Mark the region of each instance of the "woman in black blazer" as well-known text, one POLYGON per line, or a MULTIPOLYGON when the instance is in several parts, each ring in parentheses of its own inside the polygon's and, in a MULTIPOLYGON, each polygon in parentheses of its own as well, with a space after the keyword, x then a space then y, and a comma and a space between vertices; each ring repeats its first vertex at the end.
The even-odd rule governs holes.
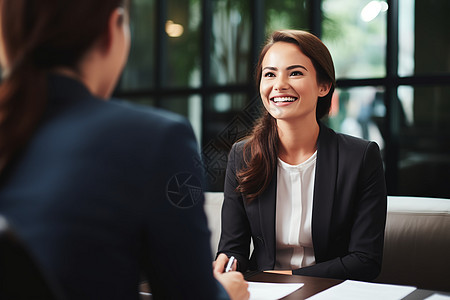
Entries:
POLYGON ((243 272, 250 270, 278 270, 283 273, 343 279, 372 280, 379 274, 381 265, 386 215, 386 191, 383 167, 379 148, 376 143, 336 133, 318 120, 328 114, 335 85, 334 67, 331 56, 326 47, 318 38, 304 31, 287 30, 274 32, 261 52, 256 71, 258 85, 265 110, 248 138, 234 145, 229 155, 224 190, 225 197, 222 210, 222 231, 215 266, 217 271, 221 272, 232 255, 238 260, 232 267, 243 272), (250 240, 253 240, 254 250, 250 257, 250 240))
POLYGON ((0 0, 0 61, 4 74, 0 89, 0 214, 6 218, 43 270, 61 286, 66 299, 139 299, 139 284, 142 273, 150 286, 154 299, 230 299, 247 299, 249 295, 242 274, 235 272, 213 275, 207 222, 203 207, 203 194, 201 190, 201 170, 198 166, 198 147, 191 127, 185 118, 171 113, 109 99, 127 59, 130 43, 127 0, 48 0, 44 1, 0 0))

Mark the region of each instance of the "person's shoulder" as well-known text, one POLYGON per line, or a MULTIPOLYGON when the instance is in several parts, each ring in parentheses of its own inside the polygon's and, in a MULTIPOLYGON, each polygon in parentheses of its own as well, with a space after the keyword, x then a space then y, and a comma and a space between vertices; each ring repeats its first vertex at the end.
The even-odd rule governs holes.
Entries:
POLYGON ((245 157, 248 159, 250 156, 250 147, 246 147, 249 141, 250 140, 246 138, 238 141, 233 144, 229 153, 228 158, 228 163, 232 162, 238 166, 238 168, 241 168, 245 166, 245 161, 246 161, 245 157))
POLYGON ((104 117, 97 121, 103 125, 113 129, 117 132, 133 132, 133 135, 153 136, 153 138, 179 134, 191 134, 192 128, 189 122, 184 116, 165 110, 144 105, 138 104, 123 100, 111 99, 97 112, 104 117))
POLYGON ((330 128, 326 126, 320 127, 327 132, 327 135, 333 137, 336 141, 341 153, 345 153, 346 155, 350 154, 364 153, 371 149, 375 151, 379 151, 379 147, 377 143, 373 141, 368 140, 358 137, 343 133, 337 132, 330 128))
POLYGON ((250 142, 249 138, 245 138, 237 141, 233 144, 229 153, 229 157, 233 157, 238 160, 243 160, 245 156, 249 157, 251 150, 251 148, 249 142, 250 142))
POLYGON ((361 157, 373 157, 374 155, 379 156, 380 154, 380 148, 378 144, 374 141, 372 141, 353 136, 346 134, 340 133, 336 133, 340 150, 340 153, 346 153, 344 154, 354 158, 361 157))
POLYGON ((234 143, 232 147, 232 151, 239 152, 237 153, 242 153, 246 144, 247 144, 248 140, 249 139, 243 139, 234 143))
POLYGON ((178 114, 169 111, 127 101, 113 98, 114 99, 109 100, 108 103, 109 108, 119 111, 122 118, 126 118, 140 122, 148 122, 158 124, 158 127, 171 124, 186 124, 187 122, 186 118, 178 114))
POLYGON ((178 148, 182 145, 193 143, 196 141, 192 127, 187 119, 183 116, 175 113, 152 107, 138 104, 123 100, 111 99, 105 103, 96 104, 97 107, 82 121, 89 124, 89 132, 85 134, 89 137, 97 137, 96 144, 104 144, 117 148, 125 148, 129 151, 164 151, 166 156, 169 148, 171 152, 176 150, 171 148, 178 148), (111 135, 114 135, 114 139, 111 139, 111 135))
POLYGON ((341 145, 351 147, 361 147, 365 148, 371 141, 365 139, 350 135, 342 133, 338 133, 337 131, 336 135, 338 140, 341 145))
POLYGON ((321 134, 325 134, 328 138, 329 139, 336 139, 336 140, 340 146, 349 147, 366 147, 370 142, 370 141, 354 136, 338 132, 337 132, 331 128, 323 124, 322 123, 320 127, 321 129, 321 134))

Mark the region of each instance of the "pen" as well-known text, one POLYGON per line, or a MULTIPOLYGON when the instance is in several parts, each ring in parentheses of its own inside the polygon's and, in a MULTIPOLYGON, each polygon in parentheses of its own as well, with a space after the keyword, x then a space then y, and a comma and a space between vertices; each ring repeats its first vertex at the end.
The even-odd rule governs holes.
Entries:
POLYGON ((236 260, 234 256, 231 256, 229 259, 229 260, 225 269, 225 272, 228 272, 232 270, 232 267, 235 260, 236 260))

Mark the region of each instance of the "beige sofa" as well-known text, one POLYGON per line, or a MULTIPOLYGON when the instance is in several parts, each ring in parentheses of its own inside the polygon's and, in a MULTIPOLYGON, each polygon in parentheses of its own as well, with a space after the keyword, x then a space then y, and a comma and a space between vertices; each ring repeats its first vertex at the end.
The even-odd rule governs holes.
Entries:
MULTIPOLYGON (((450 291, 450 199, 388 196, 388 205, 387 221, 385 235, 384 256, 381 274, 375 281, 377 282, 410 285, 425 289, 450 291)), ((223 193, 217 192, 206 192, 205 208, 211 233, 211 248, 214 256, 216 252, 220 235, 221 213, 220 213, 223 200, 223 193)))

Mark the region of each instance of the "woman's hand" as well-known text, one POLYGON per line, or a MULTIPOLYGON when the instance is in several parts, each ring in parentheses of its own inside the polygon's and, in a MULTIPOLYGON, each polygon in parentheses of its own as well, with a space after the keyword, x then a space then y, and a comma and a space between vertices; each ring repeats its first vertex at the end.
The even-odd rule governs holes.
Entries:
POLYGON ((232 300, 249 299, 248 284, 244 279, 242 273, 235 271, 237 267, 237 260, 234 261, 230 272, 225 272, 226 265, 228 264, 229 259, 227 255, 221 253, 213 263, 213 272, 214 276, 222 285, 225 289, 229 296, 232 300))
MULTIPOLYGON (((221 253, 213 263, 213 270, 214 272, 223 273, 225 272, 226 265, 228 264, 229 259, 227 255, 223 253, 221 253)), ((236 271, 237 267, 237 261, 236 259, 234 263, 233 263, 231 271, 236 271)))
POLYGON ((231 271, 226 273, 214 271, 214 276, 222 285, 228 294, 231 300, 245 300, 249 299, 250 294, 248 290, 248 283, 244 279, 242 273, 235 271, 231 271))

